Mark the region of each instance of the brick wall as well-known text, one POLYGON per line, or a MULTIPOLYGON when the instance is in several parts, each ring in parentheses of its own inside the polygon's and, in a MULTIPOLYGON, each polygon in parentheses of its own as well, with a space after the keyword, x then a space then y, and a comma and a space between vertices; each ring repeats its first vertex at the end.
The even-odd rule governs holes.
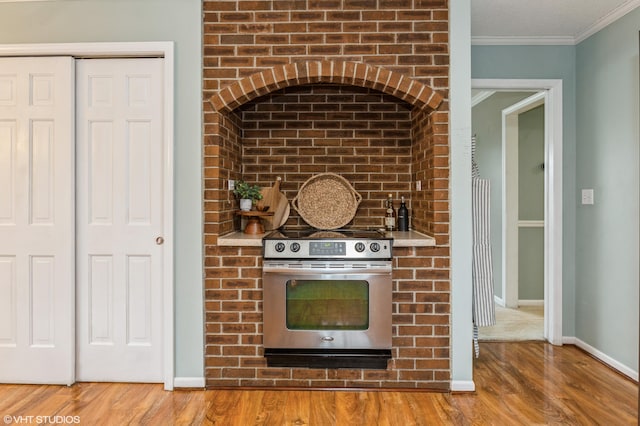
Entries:
POLYGON ((435 237, 438 245, 448 245, 449 241, 449 144, 447 130, 448 113, 440 111, 428 114, 423 110, 414 115, 412 122, 412 167, 414 180, 422 182, 422 191, 413 191, 413 227, 435 237))
POLYGON ((208 387, 252 387, 389 388, 448 390, 450 375, 450 297, 448 273, 448 249, 443 247, 423 248, 402 248, 394 250, 393 339, 392 359, 387 370, 267 368, 263 357, 262 328, 261 256, 259 248, 211 247, 209 253, 219 260, 219 266, 207 269, 206 307, 206 378, 208 387))
MULTIPOLYGON (((375 387, 448 389, 450 370, 450 323, 448 163, 448 13, 446 0, 340 0, 246 1, 204 0, 204 106, 205 114, 204 167, 206 358, 205 373, 208 387, 240 386, 375 387), (304 181, 321 171, 342 174, 364 198, 352 226, 381 226, 385 194, 404 195, 409 201, 414 228, 436 236, 437 248, 403 248, 394 250, 393 357, 387 370, 351 370, 268 368, 262 354, 262 317, 261 260, 259 248, 217 246, 217 237, 240 227, 233 213, 238 206, 226 187, 227 179, 244 179, 268 186, 278 175, 283 178, 282 188, 290 201, 304 181), (414 181, 421 180, 423 191, 415 191, 414 181)), ((288 225, 302 224, 293 210, 288 225)))
POLYGON ((334 60, 360 62, 378 66, 410 76, 435 89, 448 91, 448 0, 209 0, 203 0, 204 22, 204 79, 205 99, 227 85, 262 70, 295 62, 315 60, 334 60))
MULTIPOLYGON (((242 178, 267 186, 279 175, 283 178, 281 188, 289 200, 293 200, 302 184, 314 174, 329 172, 339 174, 348 180, 363 198, 355 219, 349 226, 370 227, 382 227, 385 209, 382 204, 388 193, 392 193, 396 201, 402 195, 410 199, 412 174, 407 166, 411 160, 411 111, 407 104, 391 96, 366 88, 324 84, 291 87, 264 96, 239 108, 244 125, 242 178)), ((305 226, 294 209, 286 226, 305 226)))

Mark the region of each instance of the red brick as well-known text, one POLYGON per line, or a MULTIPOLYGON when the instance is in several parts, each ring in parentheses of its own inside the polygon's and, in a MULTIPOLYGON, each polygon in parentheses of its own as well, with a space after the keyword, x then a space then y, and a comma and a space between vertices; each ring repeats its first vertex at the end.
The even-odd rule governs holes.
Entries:
MULTIPOLYGON (((448 2, 444 0, 265 0, 203 1, 203 106, 204 112, 203 169, 205 269, 206 384, 210 387, 312 386, 317 387, 379 387, 448 390, 450 375, 450 304, 449 195, 448 74, 448 2), (439 246, 395 249, 393 351, 394 357, 387 370, 330 370, 267 368, 262 353, 262 311, 261 248, 217 247, 218 235, 240 228, 236 200, 225 190, 226 180, 243 178, 268 186, 277 175, 284 178, 283 190, 291 201, 304 181, 314 174, 328 171, 345 175, 364 198, 353 222, 355 226, 381 226, 386 192, 409 198, 413 228, 434 234, 439 246), (313 83, 324 81, 315 92, 297 83, 313 83), (414 180, 422 180, 424 191, 412 191, 414 180)), ((287 225, 304 224, 293 209, 287 225)))

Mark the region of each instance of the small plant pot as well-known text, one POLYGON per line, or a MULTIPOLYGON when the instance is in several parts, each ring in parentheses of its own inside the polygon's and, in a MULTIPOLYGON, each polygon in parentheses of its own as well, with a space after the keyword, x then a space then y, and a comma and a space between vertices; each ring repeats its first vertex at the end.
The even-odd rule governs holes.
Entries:
POLYGON ((245 211, 250 211, 252 207, 252 200, 250 199, 240 199, 240 210, 245 211))

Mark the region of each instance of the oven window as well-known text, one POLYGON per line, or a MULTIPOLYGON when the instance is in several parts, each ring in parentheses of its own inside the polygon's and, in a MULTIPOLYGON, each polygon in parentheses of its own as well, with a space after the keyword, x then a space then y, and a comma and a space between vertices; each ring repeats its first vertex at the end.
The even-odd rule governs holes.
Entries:
POLYGON ((366 330, 369 326, 369 283, 364 280, 288 280, 286 286, 286 318, 287 328, 291 330, 366 330))

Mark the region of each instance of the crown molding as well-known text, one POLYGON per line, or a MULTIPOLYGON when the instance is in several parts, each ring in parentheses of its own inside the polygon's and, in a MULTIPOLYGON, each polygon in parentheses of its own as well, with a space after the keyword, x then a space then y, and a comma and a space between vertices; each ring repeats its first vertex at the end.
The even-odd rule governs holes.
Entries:
POLYGON ((575 45, 575 38, 568 36, 496 36, 490 37, 471 37, 471 45, 575 45))
POLYGON ((592 35, 603 29, 610 24, 621 18, 628 13, 640 6, 640 0, 629 0, 617 8, 597 20, 583 31, 576 35, 574 44, 577 44, 583 41, 592 35))
POLYGON ((640 5, 640 0, 629 0, 597 20, 580 32, 573 36, 481 36, 471 37, 471 45, 574 45, 578 44, 635 9, 640 5))

